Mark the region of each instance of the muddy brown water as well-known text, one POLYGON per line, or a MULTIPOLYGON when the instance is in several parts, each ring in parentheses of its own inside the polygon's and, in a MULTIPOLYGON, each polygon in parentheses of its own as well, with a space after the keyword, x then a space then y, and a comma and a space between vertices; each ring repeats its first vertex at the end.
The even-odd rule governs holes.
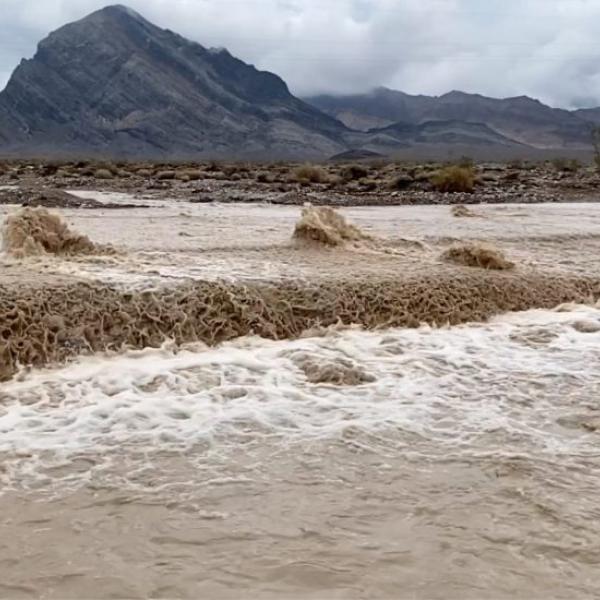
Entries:
POLYGON ((556 311, 535 311, 499 317, 488 324, 439 329, 334 332, 324 337, 276 343, 250 337, 211 350, 196 346, 132 352, 120 356, 84 358, 58 370, 35 371, 3 386, 0 419, 3 494, 0 498, 0 593, 1 597, 94 598, 594 598, 600 586, 599 436, 600 309, 572 306, 556 311), (343 386, 311 382, 305 370, 307 356, 318 364, 358 369, 371 377, 343 386))
MULTIPOLYGON (((61 367, 31 370, 0 386, 0 597, 5 598, 520 598, 594 598, 600 590, 600 511, 596 497, 600 482, 600 308, 570 305, 557 310, 534 310, 454 327, 364 331, 351 327, 320 336, 280 342, 246 337, 211 349, 198 344, 84 357, 61 367)), ((123 288, 171 285, 173 281, 223 277, 237 279, 327 278, 349 273, 416 273, 430 265, 453 239, 485 239, 501 247, 520 268, 598 275, 600 205, 475 207, 481 218, 456 219, 445 206, 344 210, 346 216, 370 234, 389 240, 402 252, 392 255, 308 251, 288 246, 298 209, 263 206, 224 207, 159 204, 144 211, 64 212, 70 225, 97 242, 120 245, 123 255, 76 260, 0 258, 2 283, 40 286, 54 280, 90 279, 123 288)))

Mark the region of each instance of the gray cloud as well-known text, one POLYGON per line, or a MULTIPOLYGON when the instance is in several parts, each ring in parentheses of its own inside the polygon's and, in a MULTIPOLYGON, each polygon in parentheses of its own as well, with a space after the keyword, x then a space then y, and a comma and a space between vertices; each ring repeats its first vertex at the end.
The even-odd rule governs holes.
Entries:
MULTIPOLYGON (((497 0, 375 0, 130 0, 126 3, 157 24, 172 29, 207 46, 223 46, 242 59, 283 76, 296 94, 361 92, 381 84, 412 93, 440 94, 455 89, 501 97, 528 94, 556 106, 600 105, 600 44, 594 30, 600 16, 600 3, 594 0, 523 0, 513 3, 497 0)), ((108 0, 0 0, 2 13, 0 25, 0 87, 4 84, 21 58, 34 55, 36 43, 50 31, 105 5, 108 0)))

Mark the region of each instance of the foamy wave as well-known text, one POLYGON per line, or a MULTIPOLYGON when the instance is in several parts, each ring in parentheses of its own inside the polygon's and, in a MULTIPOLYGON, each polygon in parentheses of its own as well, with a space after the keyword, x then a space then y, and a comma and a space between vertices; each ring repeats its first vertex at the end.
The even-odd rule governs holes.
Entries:
POLYGON ((486 325, 369 332, 354 329, 332 333, 324 337, 278 342, 249 337, 211 349, 196 345, 178 350, 165 344, 162 349, 131 352, 121 356, 84 358, 60 370, 35 371, 5 385, 0 393, 0 453, 11 466, 4 478, 14 483, 47 467, 88 453, 106 457, 161 451, 187 451, 198 456, 212 452, 233 452, 266 438, 283 445, 311 439, 329 440, 379 452, 485 454, 507 452, 507 439, 531 452, 550 454, 597 452, 591 424, 600 414, 593 399, 600 386, 596 365, 600 359, 600 334, 591 327, 575 327, 582 322, 600 325, 600 309, 585 307, 568 307, 562 311, 532 311, 500 317, 486 325), (362 376, 312 383, 305 367, 307 355, 316 364, 355 369, 362 376))

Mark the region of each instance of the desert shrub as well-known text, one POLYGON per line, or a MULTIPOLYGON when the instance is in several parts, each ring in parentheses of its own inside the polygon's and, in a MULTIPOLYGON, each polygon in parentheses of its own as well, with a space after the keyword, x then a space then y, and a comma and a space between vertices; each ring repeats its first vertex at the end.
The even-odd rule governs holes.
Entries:
POLYGON ((414 184, 414 178, 407 174, 401 174, 394 177, 388 182, 388 186, 391 190, 395 190, 400 191, 408 189, 414 184))
POLYGON ((509 169, 514 169, 519 170, 523 168, 524 167, 524 163, 522 159, 514 159, 510 161, 509 161, 507 165, 509 169))
POLYGON ((454 193, 461 193, 459 192, 471 193, 474 191, 475 181, 475 176, 472 169, 455 165, 446 167, 438 171, 431 177, 430 182, 436 191, 454 193))
POLYGON ((312 165, 306 164, 296 168, 293 173, 293 179, 299 182, 326 183, 329 179, 329 177, 325 170, 319 167, 312 165))
POLYGON ((567 167, 569 172, 577 172, 581 169, 582 165, 582 163, 577 159, 571 159, 568 163, 567 167))
POLYGON ((110 170, 103 168, 99 169, 97 169, 94 173, 94 177, 97 179, 107 180, 109 179, 113 179, 114 176, 110 170))
POLYGON ((111 162, 107 161, 101 161, 96 164, 95 167, 96 170, 106 170, 110 172, 113 176, 117 175, 119 169, 116 166, 116 165, 111 162))
POLYGON ((203 175, 202 171, 194 169, 189 169, 184 171, 181 175, 181 177, 187 177, 188 182, 189 181, 194 181, 199 180, 203 178, 203 175))
POLYGON ((592 142, 594 153, 593 160, 596 167, 600 172, 600 126, 594 126, 591 133, 592 137, 592 142))
POLYGON ((568 159, 561 157, 556 157, 551 162, 552 166, 558 171, 563 172, 577 172, 581 166, 580 162, 576 159, 568 159))
POLYGON ((380 158, 382 159, 373 159, 368 161, 368 163, 372 169, 376 170, 377 171, 382 170, 388 166, 388 162, 386 159, 380 158))
POLYGON ((273 177, 267 172, 258 172, 256 176, 256 181, 260 183, 272 183, 273 181, 273 177))
POLYGON ((58 172, 59 168, 59 165, 55 163, 48 163, 44 165, 43 165, 40 170, 40 174, 42 177, 46 177, 54 175, 58 172))
POLYGON ((341 169, 340 175, 344 181, 352 181, 361 179, 367 177, 370 171, 365 167, 361 165, 349 165, 341 169))
POLYGON ((519 181, 521 177, 521 174, 517 171, 508 171, 504 176, 504 180, 507 182, 512 182, 519 181))
POLYGON ((368 178, 364 178, 359 181, 359 182, 361 186, 364 191, 374 191, 377 187, 377 183, 375 180, 368 178))
POLYGON ((239 175, 238 179, 242 179, 241 175, 250 173, 251 170, 249 166, 245 164, 234 163, 222 167, 222 171, 230 178, 234 175, 239 175))
POLYGON ((156 175, 156 179, 161 180, 171 180, 175 179, 175 175, 176 175, 175 171, 171 170, 165 170, 163 171, 159 171, 156 175))
POLYGON ((471 169, 473 169, 475 165, 474 160, 470 157, 465 155, 460 158, 457 164, 460 167, 471 169))

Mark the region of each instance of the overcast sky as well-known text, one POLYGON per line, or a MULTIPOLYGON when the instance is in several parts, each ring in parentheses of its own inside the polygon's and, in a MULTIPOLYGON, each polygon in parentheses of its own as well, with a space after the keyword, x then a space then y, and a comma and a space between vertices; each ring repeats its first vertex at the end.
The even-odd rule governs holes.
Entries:
MULTIPOLYGON (((282 76, 295 94, 363 92, 380 84, 411 93, 440 94, 456 89, 499 97, 529 94, 555 106, 567 107, 600 105, 600 0, 129 0, 125 3, 161 27, 169 28, 207 46, 226 47, 239 58, 282 76)), ((33 56, 37 42, 51 31, 112 2, 104 0, 0 0, 0 88, 4 85, 21 58, 33 56)))

